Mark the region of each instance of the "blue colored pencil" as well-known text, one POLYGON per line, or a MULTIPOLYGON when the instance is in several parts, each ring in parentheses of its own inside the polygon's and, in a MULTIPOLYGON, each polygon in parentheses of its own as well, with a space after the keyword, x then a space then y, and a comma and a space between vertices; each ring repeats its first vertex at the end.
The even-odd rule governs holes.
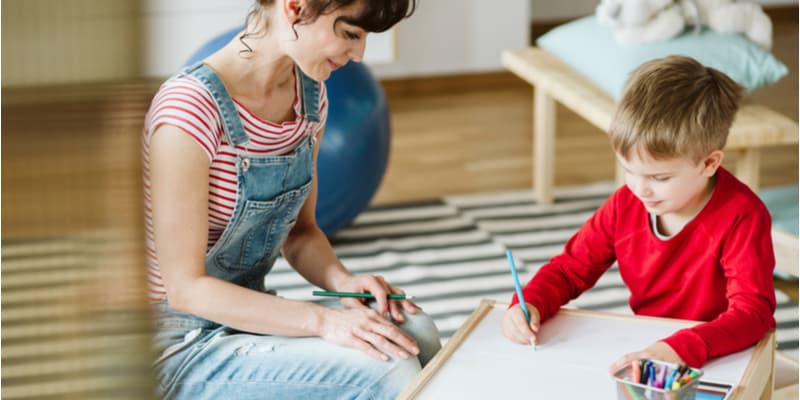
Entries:
POLYGON ((516 293, 522 310, 525 316, 527 322, 530 326, 530 316, 526 306, 518 276, 513 257, 511 251, 507 249, 506 253, 509 263, 515 286, 516 293))

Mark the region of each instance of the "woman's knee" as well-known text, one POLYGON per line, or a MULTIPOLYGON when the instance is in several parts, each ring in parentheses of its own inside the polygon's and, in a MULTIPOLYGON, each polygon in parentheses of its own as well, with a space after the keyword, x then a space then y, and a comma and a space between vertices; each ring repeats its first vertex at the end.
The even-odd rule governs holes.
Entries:
POLYGON ((422 368, 419 361, 416 357, 410 357, 406 359, 400 359, 395 357, 389 362, 388 369, 384 375, 379 380, 375 386, 370 385, 370 391, 374 390, 374 392, 367 394, 366 398, 373 399, 394 399, 401 394, 403 390, 409 386, 422 368))
POLYGON ((433 357, 441 347, 441 342, 439 332, 432 318, 421 310, 414 314, 404 313, 405 321, 399 325, 402 329, 416 340, 420 350, 418 356, 421 366, 424 367, 433 357))

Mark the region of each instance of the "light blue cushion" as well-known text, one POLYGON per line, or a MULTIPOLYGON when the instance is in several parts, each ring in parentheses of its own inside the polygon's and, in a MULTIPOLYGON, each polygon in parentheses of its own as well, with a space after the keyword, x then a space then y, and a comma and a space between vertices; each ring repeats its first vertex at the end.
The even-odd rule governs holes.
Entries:
POLYGON ((798 236, 798 222, 800 218, 798 210, 798 199, 799 193, 797 184, 790 185, 764 188, 759 190, 758 194, 769 210, 772 220, 772 227, 798 236))
POLYGON ((558 57, 590 80, 616 100, 620 99, 626 82, 631 71, 645 61, 674 54, 690 56, 707 66, 720 70, 751 92, 761 87, 775 82, 787 74, 787 67, 770 53, 739 34, 723 34, 706 29, 697 34, 690 30, 675 38, 665 41, 629 46, 620 45, 615 40, 611 29, 600 25, 594 16, 589 16, 559 26, 537 39, 537 45, 558 57))

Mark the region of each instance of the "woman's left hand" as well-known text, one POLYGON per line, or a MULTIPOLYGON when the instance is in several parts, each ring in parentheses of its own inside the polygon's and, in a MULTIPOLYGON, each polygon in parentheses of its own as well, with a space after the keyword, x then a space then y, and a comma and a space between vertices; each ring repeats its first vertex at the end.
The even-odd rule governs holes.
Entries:
MULTIPOLYGON (((373 295, 378 306, 378 311, 383 317, 389 312, 393 320, 400 323, 405 322, 400 308, 401 306, 407 312, 413 314, 419 309, 414 303, 409 300, 388 300, 388 294, 405 294, 404 291, 391 285, 380 275, 355 275, 343 282, 335 289, 340 291, 364 293, 367 292, 373 295)), ((364 299, 354 298, 343 298, 340 302, 348 308, 358 307, 366 307, 364 299)))
POLYGON ((632 361, 642 359, 651 359, 663 361, 671 363, 683 363, 683 361, 677 353, 667 344, 664 342, 660 341, 652 344, 646 348, 640 351, 626 354, 616 361, 609 369, 609 374, 613 374, 632 362, 632 361))

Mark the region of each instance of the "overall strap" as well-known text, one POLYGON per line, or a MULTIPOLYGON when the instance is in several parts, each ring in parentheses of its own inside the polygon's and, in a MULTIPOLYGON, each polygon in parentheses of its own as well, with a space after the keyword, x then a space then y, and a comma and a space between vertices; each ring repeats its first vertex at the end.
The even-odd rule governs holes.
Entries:
POLYGON ((301 111, 303 119, 314 122, 319 122, 320 118, 318 114, 320 83, 307 76, 300 68, 296 66, 296 76, 300 85, 300 97, 301 111))
POLYGON ((222 119, 222 124, 224 133, 229 143, 234 147, 246 142, 248 138, 244 130, 238 113, 229 93, 220 78, 212 69, 202 62, 199 62, 184 69, 182 73, 192 76, 201 82, 209 91, 216 105, 222 119))

